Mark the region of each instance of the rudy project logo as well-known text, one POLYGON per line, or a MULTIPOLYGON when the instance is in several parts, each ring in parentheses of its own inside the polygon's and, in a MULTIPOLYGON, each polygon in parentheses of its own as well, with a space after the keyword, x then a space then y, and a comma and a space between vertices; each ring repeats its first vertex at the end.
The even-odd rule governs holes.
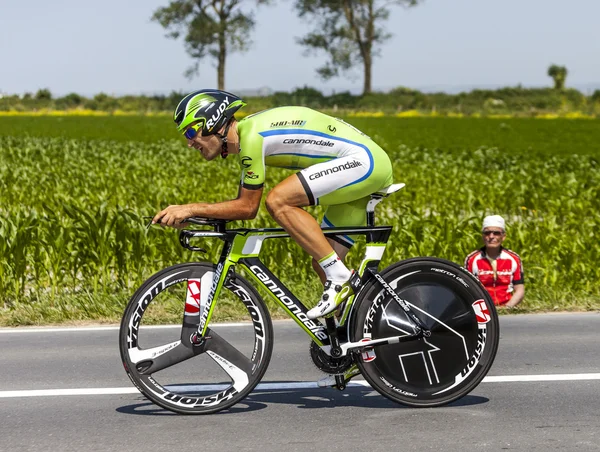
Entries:
POLYGON ((306 144, 318 146, 333 147, 334 143, 330 141, 324 140, 302 139, 285 139, 282 144, 306 144))
POLYGON ((337 172, 351 169, 362 166, 362 163, 357 161, 352 161, 329 169, 312 174, 309 176, 309 180, 314 180, 333 173, 337 173, 337 172))
POLYGON ((225 97, 225 98, 222 103, 218 106, 217 110, 207 121, 207 126, 209 130, 211 130, 221 117, 224 111, 228 108, 230 103, 228 97, 225 97))

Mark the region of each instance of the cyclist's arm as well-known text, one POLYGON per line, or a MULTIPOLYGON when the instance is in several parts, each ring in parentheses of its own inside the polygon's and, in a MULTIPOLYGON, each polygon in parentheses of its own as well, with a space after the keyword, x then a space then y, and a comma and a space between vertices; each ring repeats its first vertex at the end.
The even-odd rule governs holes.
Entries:
POLYGON ((235 199, 211 204, 203 203, 190 204, 191 208, 192 216, 221 219, 240 220, 254 219, 259 208, 263 190, 262 187, 255 189, 248 189, 240 186, 238 193, 238 197, 235 199))
POLYGON ((524 288, 524 284, 515 284, 514 287, 514 291, 511 298, 506 304, 506 306, 510 308, 514 307, 520 303, 523 300, 525 291, 524 288))
POLYGON ((163 225, 179 228, 187 226, 181 222, 190 217, 195 216, 209 218, 233 220, 244 220, 251 219, 255 217, 260 204, 263 190, 262 186, 256 189, 248 189, 240 186, 237 199, 216 203, 197 203, 182 205, 172 205, 164 209, 154 217, 153 223, 160 223, 163 225))

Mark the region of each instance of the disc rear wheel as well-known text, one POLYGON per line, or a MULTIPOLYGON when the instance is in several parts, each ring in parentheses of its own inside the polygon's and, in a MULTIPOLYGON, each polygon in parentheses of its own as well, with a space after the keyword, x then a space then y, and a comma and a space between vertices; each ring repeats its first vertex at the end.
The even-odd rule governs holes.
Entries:
MULTIPOLYGON (((397 402, 412 406, 440 406, 462 397, 475 388, 488 372, 496 354, 499 336, 499 324, 494 305, 489 295, 477 279, 456 264, 441 259, 429 258, 416 258, 394 264, 382 271, 381 275, 399 297, 407 302, 412 311, 431 332, 431 336, 412 341, 396 343, 374 347, 370 355, 363 354, 356 360, 365 379, 381 394, 397 402)), ((397 301, 378 282, 371 282, 359 295, 351 326, 352 341, 358 341, 365 338, 375 339, 412 335, 414 331, 406 314, 397 301)))

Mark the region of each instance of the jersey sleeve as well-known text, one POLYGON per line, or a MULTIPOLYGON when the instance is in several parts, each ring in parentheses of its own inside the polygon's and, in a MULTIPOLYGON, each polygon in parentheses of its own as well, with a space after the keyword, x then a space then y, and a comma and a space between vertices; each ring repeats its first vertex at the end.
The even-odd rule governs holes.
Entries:
POLYGON ((519 256, 514 253, 513 256, 516 262, 516 267, 513 273, 513 279, 512 281, 513 285, 522 284, 524 284, 524 275, 522 262, 519 256))
POLYGON ((252 139, 242 139, 240 143, 240 148, 239 159, 242 172, 241 177, 241 184, 244 188, 252 190, 262 188, 265 180, 265 166, 262 147, 262 137, 258 135, 252 139))
POLYGON ((478 251, 477 250, 475 251, 470 253, 466 256, 465 261, 463 267, 468 271, 472 273, 473 273, 473 263, 474 259, 473 258, 478 251))

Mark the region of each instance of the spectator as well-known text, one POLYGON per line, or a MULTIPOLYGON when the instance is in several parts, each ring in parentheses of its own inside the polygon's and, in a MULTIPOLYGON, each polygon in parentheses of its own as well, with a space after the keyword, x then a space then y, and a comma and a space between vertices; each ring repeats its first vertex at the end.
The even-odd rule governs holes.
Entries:
POLYGON ((522 263, 520 257, 512 251, 504 248, 502 244, 506 237, 505 221, 500 215, 492 215, 484 218, 482 230, 482 237, 484 245, 481 249, 472 252, 465 259, 465 268, 476 276, 482 283, 491 296, 496 306, 511 308, 517 306, 524 298, 524 279, 522 263))

